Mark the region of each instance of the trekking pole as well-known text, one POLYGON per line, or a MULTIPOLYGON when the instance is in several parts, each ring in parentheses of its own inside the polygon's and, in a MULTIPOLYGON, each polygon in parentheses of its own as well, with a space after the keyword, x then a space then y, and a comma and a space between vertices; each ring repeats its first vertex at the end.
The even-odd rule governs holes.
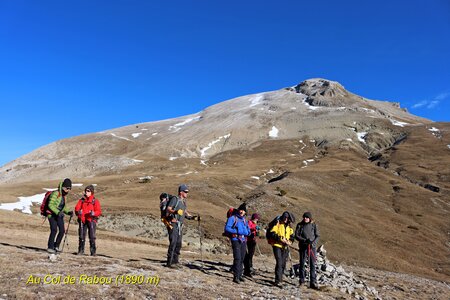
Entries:
POLYGON ((203 257, 202 236, 201 223, 200 219, 200 215, 199 214, 197 218, 198 222, 199 239, 200 244, 200 248, 201 262, 201 268, 203 271, 203 257))
MULTIPOLYGON (((260 256, 262 257, 263 256, 259 247, 258 243, 256 243, 256 247, 258 251, 260 256)), ((263 260, 263 264, 266 274, 268 271, 268 269, 266 265, 265 260, 263 260)))
POLYGON ((295 278, 295 271, 292 261, 291 253, 290 252, 289 247, 287 248, 288 254, 288 255, 290 262, 291 267, 290 270, 290 276, 292 279, 295 278))
MULTIPOLYGON (((67 228, 65 232, 65 235, 62 247, 61 252, 63 252, 65 244, 66 244, 67 236, 71 221, 73 214, 71 215, 70 216, 67 228)), ((67 240, 67 244, 68 246, 68 242, 67 240)))

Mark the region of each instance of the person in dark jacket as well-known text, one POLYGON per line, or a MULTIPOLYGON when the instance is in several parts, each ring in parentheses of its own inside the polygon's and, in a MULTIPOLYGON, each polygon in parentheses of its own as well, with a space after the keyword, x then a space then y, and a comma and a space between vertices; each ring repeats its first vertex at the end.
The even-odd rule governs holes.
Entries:
POLYGON ((233 282, 238 284, 244 281, 242 276, 243 266, 244 259, 246 251, 246 240, 248 235, 250 235, 250 230, 247 222, 245 218, 246 211, 247 211, 245 202, 238 207, 237 212, 229 217, 226 223, 224 231, 228 234, 232 245, 233 253, 233 264, 232 269, 233 275, 233 282))
POLYGON ((252 218, 248 221, 248 225, 250 230, 250 234, 247 238, 247 251, 244 258, 244 276, 251 277, 252 277, 253 266, 253 262, 252 260, 255 252, 259 227, 257 224, 260 218, 259 214, 258 213, 254 213, 251 217, 252 218))
POLYGON ((305 264, 307 257, 309 262, 310 276, 310 287, 314 289, 318 289, 318 286, 316 276, 316 260, 317 254, 316 249, 319 238, 319 230, 317 224, 313 221, 311 212, 305 212, 303 215, 303 220, 297 225, 295 233, 295 237, 299 242, 300 268, 300 280, 299 284, 301 285, 305 283, 305 264))
POLYGON ((51 193, 48 199, 48 209, 50 213, 48 214, 48 218, 50 226, 50 234, 48 240, 48 245, 47 252, 51 253, 55 253, 60 252, 60 244, 65 234, 64 217, 65 214, 72 216, 74 211, 69 210, 66 204, 66 197, 70 192, 72 187, 72 183, 70 179, 67 178, 60 182, 57 190, 51 193))
POLYGON ((186 203, 189 190, 188 186, 184 184, 181 184, 178 189, 178 196, 175 196, 170 199, 166 210, 167 214, 166 218, 168 221, 167 226, 169 237, 169 246, 168 250, 167 257, 166 267, 173 268, 179 268, 179 259, 182 243, 182 237, 183 223, 185 218, 189 220, 200 220, 200 216, 194 216, 188 213, 186 203))
POLYGON ((84 255, 85 244, 86 236, 86 232, 89 231, 90 252, 91 256, 96 256, 96 227, 98 218, 101 214, 101 210, 100 201, 94 197, 94 186, 90 185, 85 188, 83 197, 80 199, 75 207, 75 212, 78 217, 79 229, 79 242, 78 255, 84 255))

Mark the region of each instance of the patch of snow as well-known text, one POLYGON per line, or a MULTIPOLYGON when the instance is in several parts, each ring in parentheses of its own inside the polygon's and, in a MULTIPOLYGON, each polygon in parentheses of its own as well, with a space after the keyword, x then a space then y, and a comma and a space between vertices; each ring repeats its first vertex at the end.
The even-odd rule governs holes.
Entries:
POLYGON ((152 133, 152 136, 154 136, 158 134, 159 133, 156 132, 152 133))
POLYGON ((200 164, 207 166, 207 165, 205 160, 200 160, 200 164))
POLYGON ((139 180, 150 180, 154 177, 152 176, 146 176, 142 177, 139 177, 139 180))
POLYGON ((73 183, 72 186, 80 187, 84 185, 81 183, 73 183))
POLYGON ((274 138, 278 137, 278 133, 279 131, 274 125, 269 133, 269 136, 273 138, 274 138))
POLYGON ((253 179, 259 180, 260 178, 257 176, 251 176, 252 180, 253 179))
POLYGON ((306 102, 306 98, 303 98, 303 99, 302 103, 310 110, 316 110, 321 108, 319 107, 310 105, 310 104, 306 102))
POLYGON ((300 151, 307 147, 307 146, 303 141, 303 140, 298 141, 302 144, 303 144, 303 146, 300 150, 299 152, 302 153, 302 151, 300 151))
POLYGON ((142 132, 138 133, 134 133, 132 134, 133 138, 135 138, 139 137, 142 133, 142 132))
POLYGON ((430 130, 428 131, 435 132, 440 132, 440 130, 434 127, 431 128, 427 130, 430 130))
POLYGON ((132 159, 133 162, 139 163, 144 162, 143 160, 132 159))
POLYGON ((294 107, 289 108, 292 110, 296 110, 298 108, 294 107))
POLYGON ((365 143, 365 138, 364 140, 365 136, 366 138, 367 132, 357 132, 357 134, 358 140, 364 143, 365 143))
POLYGON ((125 140, 130 141, 132 141, 130 139, 123 137, 115 135, 117 134, 111 133, 109 134, 112 135, 114 137, 125 140))
POLYGON ((169 157, 169 160, 172 160, 170 161, 178 159, 180 157, 169 157))
POLYGON ((251 103, 249 107, 252 107, 257 105, 260 104, 264 97, 263 95, 259 94, 249 99, 249 100, 251 103))
POLYGON ((209 143, 208 146, 205 147, 200 149, 201 155, 201 157, 204 157, 206 155, 206 151, 208 151, 212 146, 220 141, 220 140, 229 138, 231 136, 230 132, 229 134, 222 136, 215 140, 209 143))
POLYGON ((377 113, 372 109, 364 108, 360 108, 363 110, 370 113, 377 113))
POLYGON ((405 125, 409 125, 409 123, 403 122, 398 121, 393 119, 389 119, 393 125, 401 127, 404 127, 405 125))
POLYGON ((54 191, 58 189, 56 188, 43 188, 43 190, 48 191, 54 191))
POLYGON ((315 143, 316 142, 315 139, 311 139, 310 141, 311 143, 315 143))
POLYGON ((275 173, 271 168, 268 172, 268 174, 270 174, 275 173))
POLYGON ((38 194, 33 196, 25 197, 18 197, 18 202, 12 203, 6 203, 0 204, 0 209, 12 211, 16 209, 21 211, 24 213, 28 214, 32 214, 31 209, 31 205, 32 207, 33 203, 41 204, 43 199, 45 195, 45 193, 41 193, 43 194, 38 194))
POLYGON ((354 141, 350 138, 345 139, 348 141, 352 141, 350 142, 354 141))
POLYGON ((189 118, 179 123, 173 125, 169 127, 169 131, 177 132, 177 131, 181 130, 181 127, 193 121, 199 120, 201 117, 202 116, 197 116, 199 117, 189 118))
POLYGON ((447 146, 450 150, 450 145, 448 145, 447 146))

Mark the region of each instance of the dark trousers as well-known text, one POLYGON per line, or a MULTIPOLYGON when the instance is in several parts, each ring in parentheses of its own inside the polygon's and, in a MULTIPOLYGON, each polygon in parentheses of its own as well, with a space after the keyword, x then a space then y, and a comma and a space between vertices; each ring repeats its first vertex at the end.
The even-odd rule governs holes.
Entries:
POLYGON ((310 277, 310 284, 315 284, 317 283, 316 276, 316 259, 317 255, 316 248, 311 245, 309 245, 309 249, 307 244, 300 244, 299 246, 300 262, 300 283, 304 283, 305 281, 305 263, 307 259, 309 261, 310 277))
POLYGON ((281 283, 283 279, 283 275, 286 265, 286 263, 288 255, 288 249, 281 248, 273 246, 273 252, 276 260, 275 271, 275 282, 277 283, 281 283))
POLYGON ((233 256, 233 263, 232 270, 235 276, 236 277, 240 278, 242 275, 244 259, 246 251, 246 242, 244 241, 239 240, 233 241, 232 239, 231 244, 232 242, 233 256))
POLYGON ((179 226, 178 223, 174 223, 172 229, 168 229, 169 237, 169 246, 167 256, 167 265, 170 265, 179 263, 180 249, 181 251, 182 241, 182 226, 179 226))
POLYGON ((85 223, 82 223, 79 219, 79 227, 78 231, 79 235, 79 250, 83 250, 84 252, 84 247, 86 239, 86 233, 88 232, 91 250, 96 248, 95 242, 96 238, 96 222, 92 221, 85 221, 85 223))
POLYGON ((50 226, 50 234, 48 240, 48 249, 52 249, 59 248, 61 242, 64 236, 65 231, 64 224, 64 215, 53 215, 49 218, 48 218, 50 226), (55 235, 56 237, 56 242, 55 239, 55 235))
POLYGON ((245 255, 244 262, 244 274, 246 275, 250 275, 252 270, 253 266, 252 260, 255 252, 256 246, 256 241, 249 240, 251 241, 247 241, 247 251, 245 255))

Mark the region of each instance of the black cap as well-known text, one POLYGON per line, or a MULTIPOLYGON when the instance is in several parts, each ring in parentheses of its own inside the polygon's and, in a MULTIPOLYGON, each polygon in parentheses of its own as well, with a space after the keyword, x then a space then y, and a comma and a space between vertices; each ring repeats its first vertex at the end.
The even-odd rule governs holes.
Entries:
POLYGON ((238 210, 242 210, 246 212, 247 212, 246 203, 242 203, 238 208, 238 210))
POLYGON ((159 197, 161 201, 162 200, 168 198, 168 194, 166 193, 161 193, 159 197))
POLYGON ((62 187, 71 188, 72 188, 72 181, 68 178, 64 179, 64 180, 62 184, 62 187))
POLYGON ((303 214, 303 218, 307 218, 312 219, 312 215, 311 212, 306 212, 303 214))
POLYGON ((287 218, 289 223, 295 223, 295 218, 294 214, 288 211, 285 211, 282 215, 281 220, 282 218, 282 220, 287 218))

